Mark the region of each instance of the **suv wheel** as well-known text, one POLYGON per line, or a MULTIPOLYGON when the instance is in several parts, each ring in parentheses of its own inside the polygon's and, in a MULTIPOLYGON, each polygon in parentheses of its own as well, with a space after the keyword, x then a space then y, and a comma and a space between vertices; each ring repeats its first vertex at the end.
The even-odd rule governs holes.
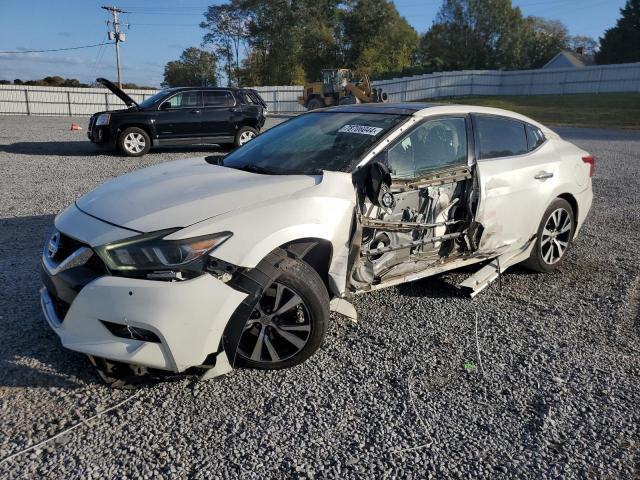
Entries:
POLYGON ((259 132, 255 129, 247 126, 242 126, 236 133, 234 143, 235 147, 239 147, 247 143, 257 136, 258 136, 259 132))
POLYGON ((567 201, 561 198, 556 198, 547 209, 544 214, 538 229, 536 243, 532 251, 529 259, 524 262, 524 265, 532 270, 544 273, 554 271, 564 258, 572 240, 575 229, 575 222, 573 209, 567 201))
POLYGON ((148 152, 151 146, 151 141, 147 132, 140 128, 136 127, 130 127, 123 131, 118 138, 118 147, 121 153, 127 156, 136 157, 142 156, 148 152))

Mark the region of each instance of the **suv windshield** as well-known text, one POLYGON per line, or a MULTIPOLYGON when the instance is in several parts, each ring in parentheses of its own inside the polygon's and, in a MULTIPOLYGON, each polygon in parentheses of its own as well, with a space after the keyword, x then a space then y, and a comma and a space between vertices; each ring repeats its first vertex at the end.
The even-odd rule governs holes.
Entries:
POLYGON ((403 115, 391 114, 334 112, 329 111, 309 113, 302 115, 268 130, 223 159, 223 166, 261 173, 282 174, 316 174, 321 170, 348 172, 353 169, 362 155, 394 127, 407 118, 403 115))
POLYGON ((142 108, 148 108, 152 106, 160 99, 165 96, 169 93, 169 90, 162 90, 147 98, 143 101, 139 103, 139 107, 142 108))

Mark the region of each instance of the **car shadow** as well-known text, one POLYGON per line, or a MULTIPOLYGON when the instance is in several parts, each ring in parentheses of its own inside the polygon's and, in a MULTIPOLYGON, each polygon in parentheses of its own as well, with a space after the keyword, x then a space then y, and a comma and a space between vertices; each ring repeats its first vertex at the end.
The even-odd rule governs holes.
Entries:
POLYGON ((0 219, 0 340, 0 387, 70 388, 84 388, 89 384, 101 383, 100 378, 84 355, 63 349, 57 336, 46 323, 41 311, 38 291, 41 286, 39 275, 41 248, 53 222, 53 215, 41 215, 0 219))
MULTIPOLYGON (((50 142, 18 142, 6 145, 0 145, 0 153, 5 153, 21 155, 63 156, 74 157, 102 156, 107 155, 116 157, 127 158, 113 148, 102 146, 98 146, 88 141, 52 141, 50 142)), ((215 144, 200 144, 202 145, 182 146, 165 146, 153 148, 147 155, 161 154, 169 152, 182 153, 218 153, 225 154, 229 153, 232 149, 228 147, 215 144)))
POLYGON ((0 145, 0 152, 21 155, 35 155, 58 156, 90 156, 103 155, 111 151, 107 149, 97 148, 89 142, 77 141, 50 141, 48 142, 17 142, 6 145, 0 145))
MULTIPOLYGON (((412 297, 443 298, 466 298, 471 299, 469 290, 458 286, 458 285, 468 277, 474 274, 481 268, 483 264, 471 265, 418 280, 398 285, 397 290, 400 295, 412 297)), ((502 274, 503 276, 521 276, 538 275, 538 273, 519 265, 514 265, 502 274)))

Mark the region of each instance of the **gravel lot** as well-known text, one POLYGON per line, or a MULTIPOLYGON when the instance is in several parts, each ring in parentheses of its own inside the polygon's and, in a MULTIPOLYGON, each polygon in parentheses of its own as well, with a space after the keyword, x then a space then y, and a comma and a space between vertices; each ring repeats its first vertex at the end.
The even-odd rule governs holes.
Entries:
MULTIPOLYGON (((514 268, 503 276, 502 291, 495 285, 472 301, 453 288, 465 274, 449 274, 359 297, 355 303, 361 319, 357 325, 335 317, 321 352, 300 367, 276 372, 240 370, 215 381, 199 382, 188 376, 138 390, 132 400, 37 449, 0 464, 0 478, 88 478, 97 477, 254 478, 473 477, 496 478, 638 478, 640 474, 640 248, 640 133, 562 128, 559 133, 597 156, 596 197, 588 222, 561 270, 545 276, 514 268), (477 356, 475 330, 476 314, 481 358, 477 356), (464 368, 472 360, 476 369, 464 368)), ((214 148, 162 150, 133 161, 95 149, 81 132, 69 132, 70 118, 0 117, 0 459, 37 443, 128 398, 132 392, 105 387, 84 356, 63 349, 40 315, 38 265, 43 236, 56 213, 76 198, 111 177, 158 162, 219 151, 214 148)), ((86 128, 87 118, 74 119, 86 128)))

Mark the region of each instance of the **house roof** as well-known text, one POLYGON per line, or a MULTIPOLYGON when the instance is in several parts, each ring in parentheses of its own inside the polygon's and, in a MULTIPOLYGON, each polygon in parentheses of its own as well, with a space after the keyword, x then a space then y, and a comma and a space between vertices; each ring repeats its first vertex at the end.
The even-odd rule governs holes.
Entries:
POLYGON ((574 67, 577 68, 594 65, 595 63, 593 56, 586 55, 582 55, 572 51, 565 50, 560 52, 545 64, 542 68, 547 68, 551 66, 558 58, 562 57, 574 67))

